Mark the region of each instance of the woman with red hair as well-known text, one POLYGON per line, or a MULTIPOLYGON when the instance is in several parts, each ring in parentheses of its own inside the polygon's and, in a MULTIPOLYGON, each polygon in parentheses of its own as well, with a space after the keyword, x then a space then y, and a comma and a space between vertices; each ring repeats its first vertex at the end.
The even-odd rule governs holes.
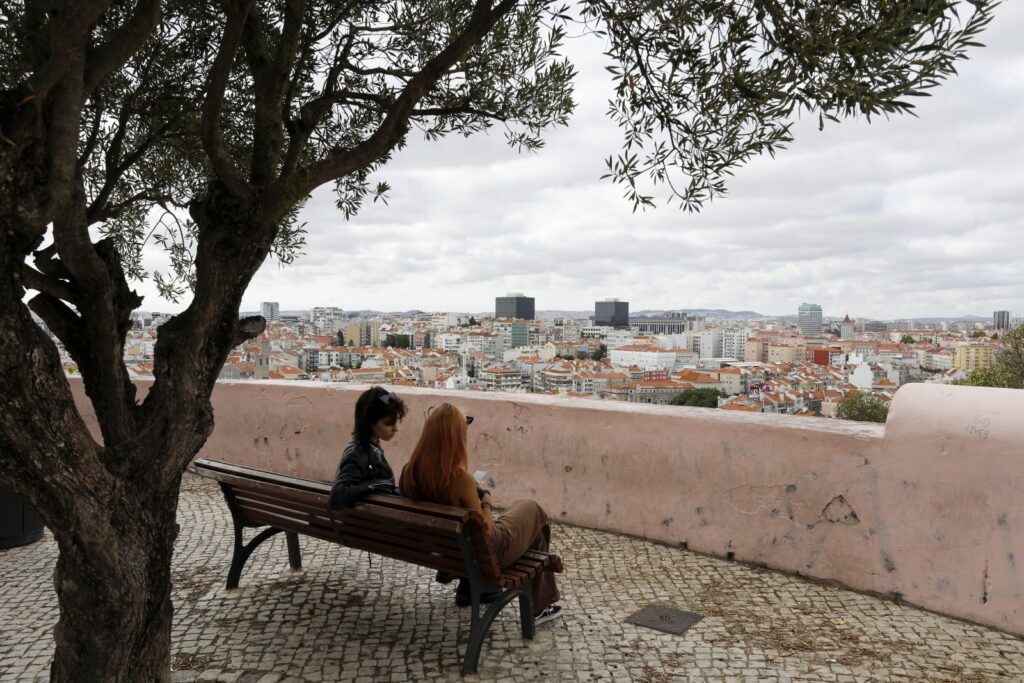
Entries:
MULTIPOLYGON (((550 528, 546 514, 536 502, 529 500, 516 501, 497 519, 493 518, 489 491, 479 488, 475 479, 468 471, 467 432, 468 420, 459 409, 448 403, 442 403, 429 413, 417 444, 401 474, 399 485, 402 494, 412 499, 467 508, 480 513, 484 521, 487 535, 491 538, 500 564, 503 568, 514 563, 529 549, 548 551, 550 537, 550 528)), ((533 584, 533 599, 536 625, 560 617, 563 608, 556 603, 559 595, 553 572, 545 571, 533 584)))

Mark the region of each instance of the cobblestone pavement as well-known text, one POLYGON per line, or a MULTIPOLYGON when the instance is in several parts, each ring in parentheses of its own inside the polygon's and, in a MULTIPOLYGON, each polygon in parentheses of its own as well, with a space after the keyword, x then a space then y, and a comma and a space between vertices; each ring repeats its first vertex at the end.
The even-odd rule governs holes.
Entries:
MULTIPOLYGON (((1024 640, 875 598, 623 536, 561 525, 554 528, 552 545, 564 558, 567 572, 560 577, 565 617, 540 627, 535 641, 523 641, 518 632, 514 605, 500 615, 484 647, 478 675, 466 677, 467 681, 824 681, 986 682, 1024 680, 1024 640), (695 611, 706 617, 680 637, 625 623, 627 617, 642 607, 654 603, 695 611)), ((468 612, 453 605, 453 587, 436 584, 428 570, 309 539, 302 539, 304 570, 289 571, 283 535, 260 546, 245 568, 240 589, 228 592, 223 586, 230 557, 232 528, 227 510, 216 486, 189 474, 183 488, 180 510, 181 533, 174 561, 173 681, 278 682, 335 680, 365 682, 390 681, 459 680, 460 655, 468 633, 468 612)), ((58 615, 51 574, 58 550, 49 533, 41 543, 0 552, 0 681, 45 680, 52 647, 51 630, 58 615)))

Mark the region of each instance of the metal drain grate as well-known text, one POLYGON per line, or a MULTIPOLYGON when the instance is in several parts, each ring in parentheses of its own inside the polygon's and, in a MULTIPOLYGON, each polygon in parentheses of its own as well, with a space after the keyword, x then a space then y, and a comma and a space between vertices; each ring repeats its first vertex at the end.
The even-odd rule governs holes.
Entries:
POLYGON ((655 605, 649 605, 625 619, 629 623, 650 628, 661 631, 678 635, 683 633, 690 627, 702 619, 702 615, 671 608, 655 605))

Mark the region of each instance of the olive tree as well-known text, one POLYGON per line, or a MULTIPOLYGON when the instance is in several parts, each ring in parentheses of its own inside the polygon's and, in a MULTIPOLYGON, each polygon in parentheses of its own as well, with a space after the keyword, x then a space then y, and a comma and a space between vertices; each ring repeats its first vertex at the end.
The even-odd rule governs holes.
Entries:
POLYGON ((825 121, 907 112, 916 97, 951 75, 991 16, 992 2, 934 0, 827 2, 796 0, 579 0, 575 3, 531 0, 0 0, 0 294, 0 483, 29 499, 53 533, 61 551, 54 582, 60 607, 52 680, 167 680, 171 618, 170 569, 179 486, 183 471, 214 428, 210 392, 230 349, 264 330, 263 318, 238 318, 247 283, 269 255, 290 261, 302 248, 298 209, 315 188, 332 184, 345 217, 389 190, 386 182, 370 179, 413 134, 433 140, 498 128, 516 150, 538 151, 546 130, 570 121, 574 68, 560 51, 567 35, 604 40, 616 88, 608 111, 624 132, 621 149, 609 156, 605 173, 637 208, 653 205, 659 188, 689 211, 724 193, 726 177, 755 154, 774 153, 789 141, 791 120, 802 111, 825 121), (130 283, 150 275, 167 297, 192 296, 188 307, 159 328, 152 385, 140 401, 122 358, 131 312, 142 303, 130 283), (76 408, 54 343, 30 314, 40 317, 78 365, 102 436, 94 439, 76 408), (172 253, 171 273, 145 274, 139 258, 147 239, 161 243, 172 253))

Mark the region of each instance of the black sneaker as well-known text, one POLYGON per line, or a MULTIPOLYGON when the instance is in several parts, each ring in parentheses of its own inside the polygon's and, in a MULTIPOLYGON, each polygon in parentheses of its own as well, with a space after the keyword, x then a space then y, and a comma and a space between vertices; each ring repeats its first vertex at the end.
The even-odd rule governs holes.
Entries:
POLYGON ((449 584, 454 581, 458 577, 455 574, 441 570, 439 570, 435 576, 435 582, 442 584, 449 584))
MULTIPOLYGON (((471 605, 471 596, 468 581, 460 579, 456 593, 455 598, 456 605, 460 607, 466 607, 471 605)), ((489 604, 495 601, 503 592, 499 589, 494 591, 482 592, 480 596, 480 600, 481 604, 489 604)))
POLYGON ((534 615, 534 624, 537 626, 561 617, 563 612, 562 606, 557 604, 553 604, 534 615))

